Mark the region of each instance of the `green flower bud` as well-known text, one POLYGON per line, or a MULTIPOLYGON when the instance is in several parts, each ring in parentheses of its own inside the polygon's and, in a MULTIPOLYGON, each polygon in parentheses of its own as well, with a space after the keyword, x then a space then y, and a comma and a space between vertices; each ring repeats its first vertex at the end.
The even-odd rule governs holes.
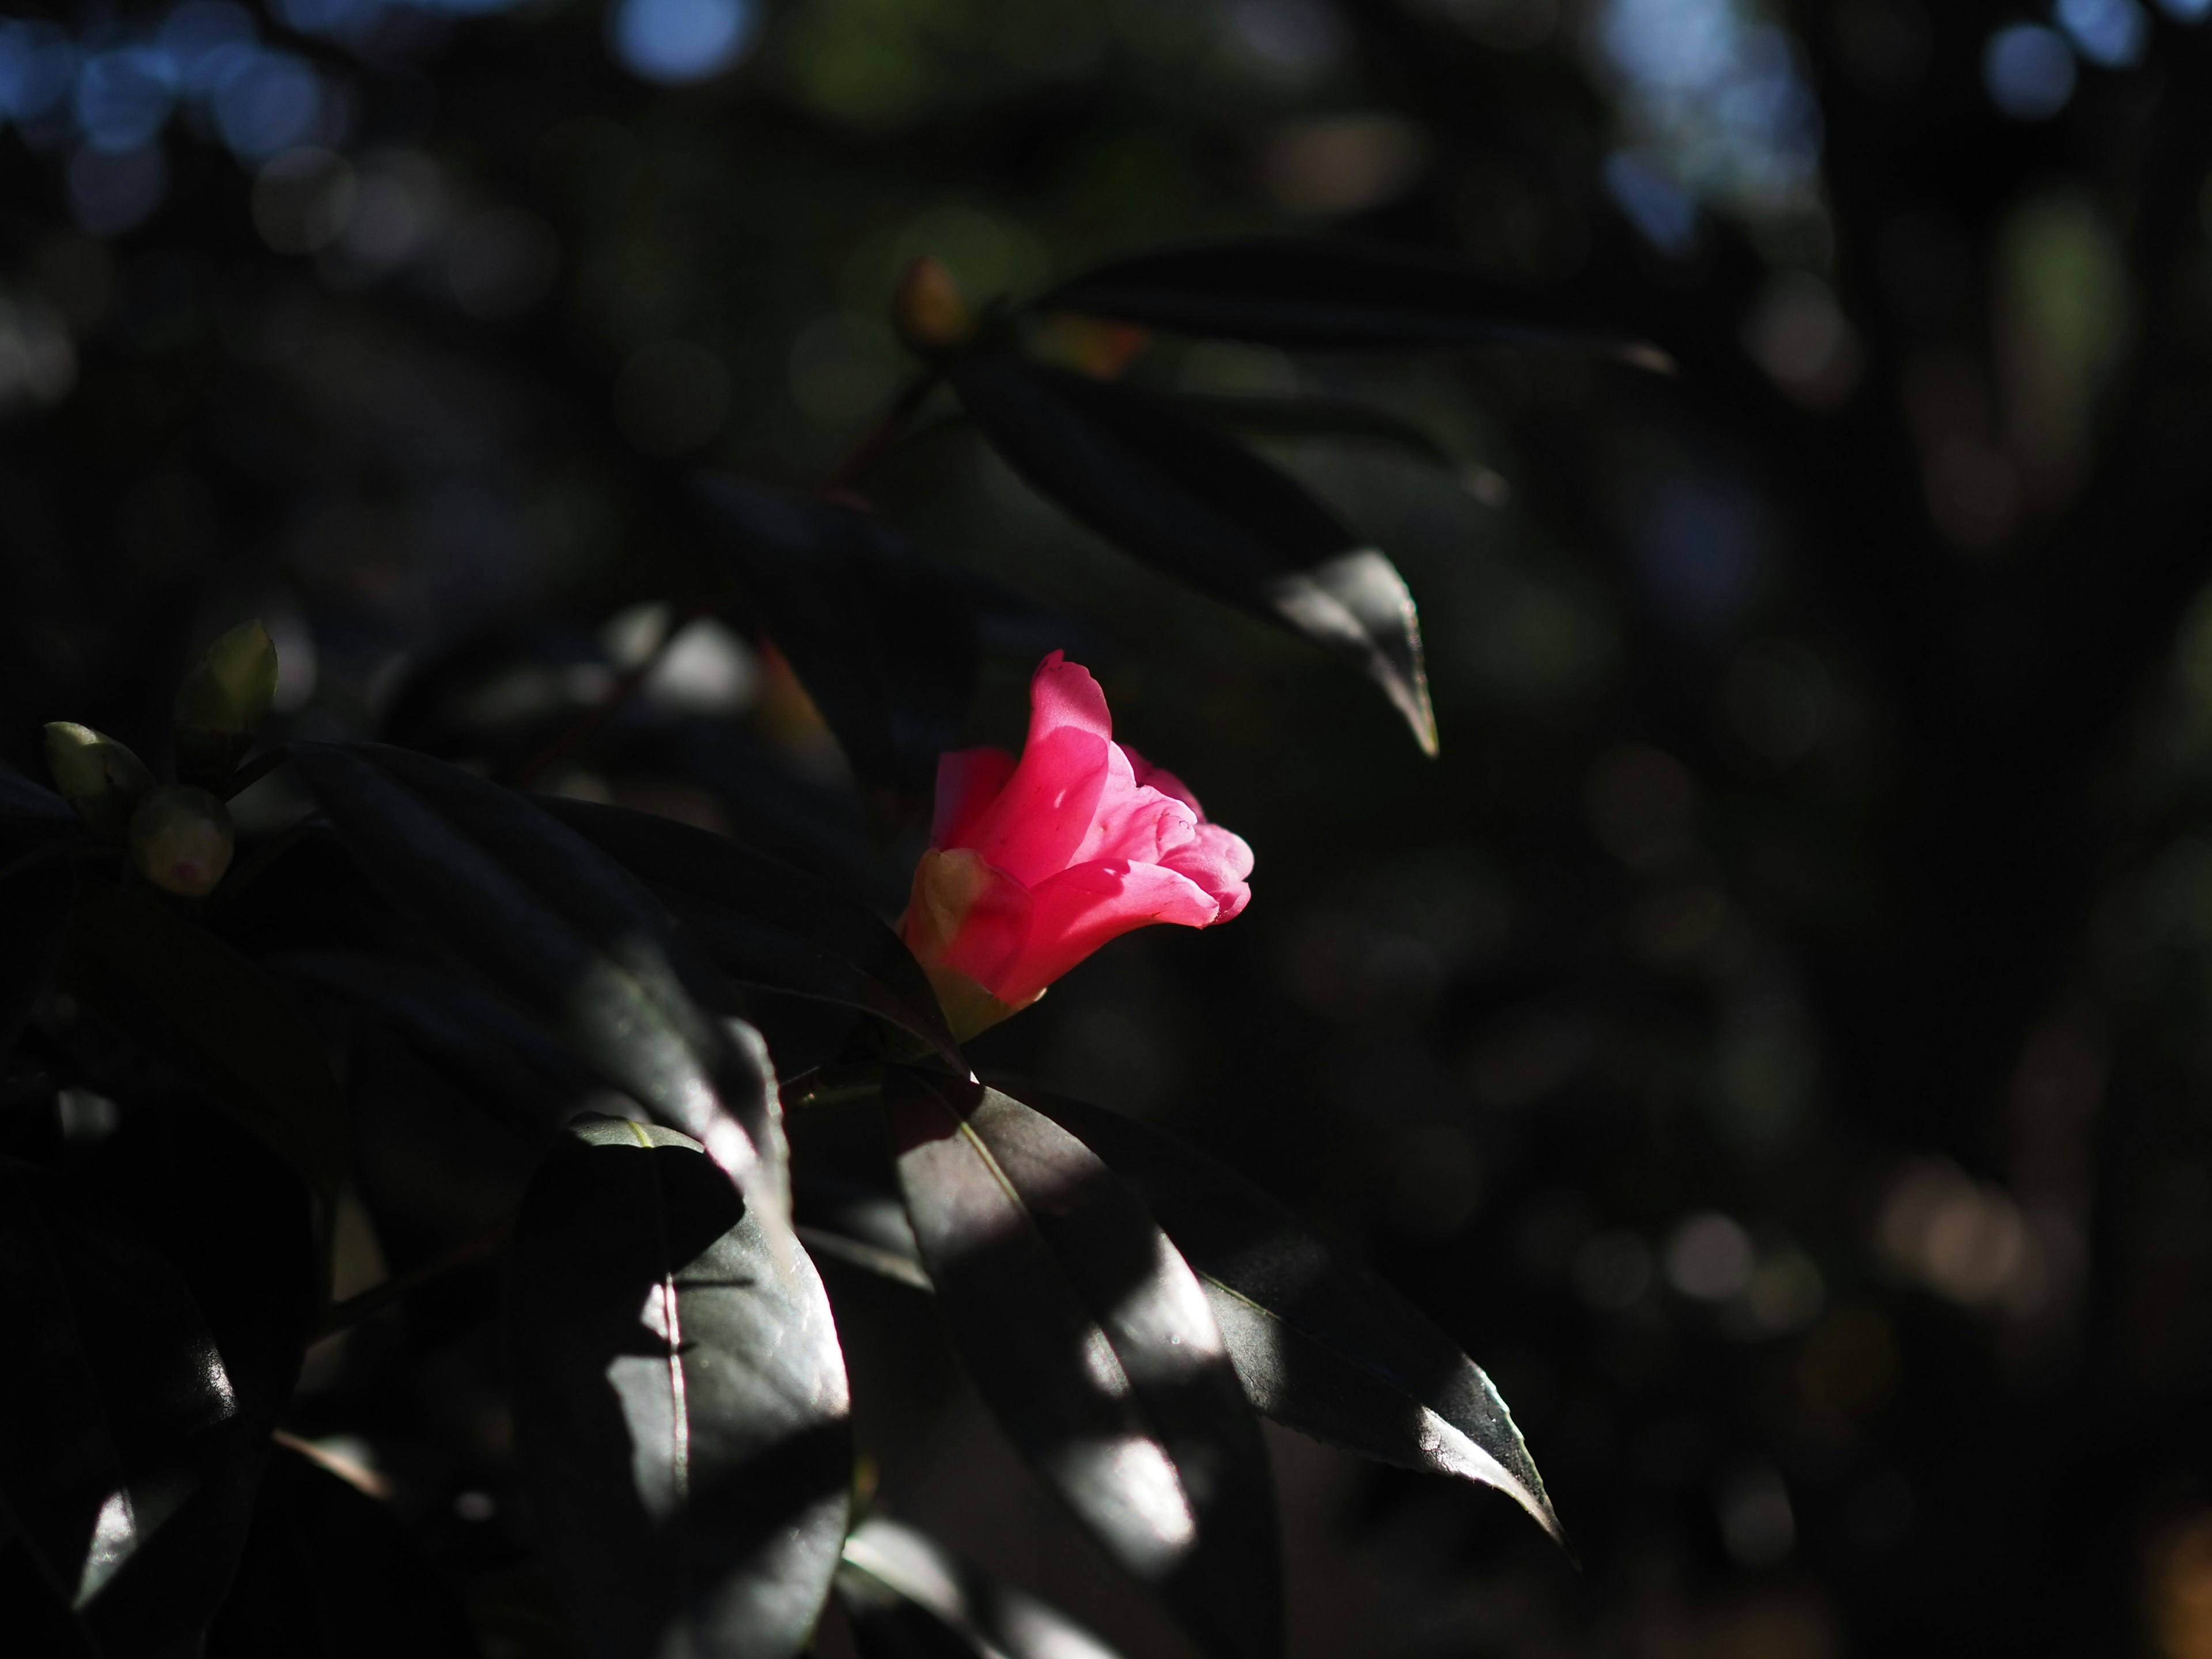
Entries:
POLYGON ((173 736, 179 772, 189 776, 219 777, 231 770, 254 739, 270 705, 278 673, 277 654, 266 630, 258 619, 240 624, 217 639, 179 689, 173 708, 173 736))
POLYGON ((47 763, 58 789, 98 837, 118 844, 125 840, 133 809, 155 781, 149 769, 127 746, 88 726, 70 722, 50 722, 46 727, 47 763))
POLYGON ((145 796, 130 822, 129 842, 132 862, 149 883, 172 894, 188 898, 204 897, 216 886, 229 866, 235 845, 229 814, 222 800, 204 791, 185 786, 157 788, 145 796))

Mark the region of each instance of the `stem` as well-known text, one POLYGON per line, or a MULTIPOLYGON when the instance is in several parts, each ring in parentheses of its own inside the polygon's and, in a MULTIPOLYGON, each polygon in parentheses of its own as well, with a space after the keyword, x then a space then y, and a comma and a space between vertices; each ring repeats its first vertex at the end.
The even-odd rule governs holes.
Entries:
POLYGON ((488 1229, 459 1244, 441 1256, 396 1279, 391 1279, 328 1308, 318 1328, 317 1337, 326 1337, 348 1329, 393 1304, 417 1289, 459 1268, 490 1257, 505 1245, 514 1226, 514 1214, 511 1211, 497 1218, 488 1229))

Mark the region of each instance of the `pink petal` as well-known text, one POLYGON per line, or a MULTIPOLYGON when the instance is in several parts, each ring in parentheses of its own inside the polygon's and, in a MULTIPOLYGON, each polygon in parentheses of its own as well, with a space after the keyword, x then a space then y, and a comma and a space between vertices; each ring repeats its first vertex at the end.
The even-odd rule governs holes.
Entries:
POLYGON ((1137 785, 1156 790, 1184 804, 1201 820, 1204 816, 1203 808, 1194 793, 1175 775, 1164 769, 1151 765, 1134 750, 1125 744, 1121 746, 1133 769, 1137 785))
POLYGON ((942 848, 957 844, 1003 788, 1016 769, 1015 758, 1006 751, 994 747, 943 753, 939 763, 931 838, 932 846, 942 848))
POLYGON ((1032 889, 1028 938, 1018 958, 1005 969, 997 982, 985 981, 1001 1000, 1017 1004, 1041 991, 1113 938, 1155 921, 1202 927, 1217 920, 1221 906, 1188 878, 1155 865, 1093 863, 1069 868, 1032 889))
POLYGON ((1030 691, 1032 708, 1027 740, 1032 744, 1052 732, 1073 726, 1107 739, 1112 736, 1111 719, 1103 694, 1094 678, 1080 665, 1066 662, 1063 652, 1054 651, 1044 659, 1033 676, 1030 691))
POLYGON ((972 847, 993 864, 1031 887, 1068 865, 1084 842, 1108 777, 1111 725, 1103 693, 1089 673, 1056 652, 1046 658, 1033 678, 1031 722, 1020 762, 998 796, 966 825, 957 844, 972 847))
POLYGON ((951 968, 991 988, 1012 968, 1030 933, 1031 897, 1022 884, 965 848, 927 851, 918 864, 908 909, 900 928, 903 940, 933 977, 939 968, 951 968))
POLYGON ((1161 861, 1164 866, 1187 877, 1217 901, 1221 909, 1216 921, 1227 921, 1241 912, 1249 902, 1249 878, 1255 863, 1251 848, 1242 838, 1218 825, 1200 823, 1191 842, 1166 854, 1161 861))
POLYGON ((1026 885, 1033 885, 1066 866, 1090 829, 1105 779, 1109 741, 1079 727, 1064 726, 1039 738, 1033 735, 1006 786, 966 830, 961 842, 1026 885))

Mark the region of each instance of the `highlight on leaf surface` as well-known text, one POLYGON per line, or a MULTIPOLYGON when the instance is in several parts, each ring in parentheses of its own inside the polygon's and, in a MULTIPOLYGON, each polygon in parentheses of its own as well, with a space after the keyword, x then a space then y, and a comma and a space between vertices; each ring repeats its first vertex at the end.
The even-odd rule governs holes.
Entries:
POLYGON ((1208 1654, 1221 1659, 1267 1659, 1282 1649, 1282 1587, 1278 1529, 1268 1459, 1202 1287, 1143 1207, 1079 1139, 1010 1096, 972 1082, 893 1071, 885 1087, 891 1146, 909 1222, 955 1347, 987 1406, 1017 1449, 1123 1568, 1153 1591, 1208 1654))
POLYGON ((522 1202, 509 1257, 508 1366, 525 1473, 561 1595, 591 1652, 699 1659, 792 1659, 810 1639, 840 1557, 850 1504, 852 1455, 844 1361, 826 1295, 811 1262, 783 1222, 750 1204, 695 1142, 670 1130, 612 1118, 578 1119, 549 1152, 522 1202))

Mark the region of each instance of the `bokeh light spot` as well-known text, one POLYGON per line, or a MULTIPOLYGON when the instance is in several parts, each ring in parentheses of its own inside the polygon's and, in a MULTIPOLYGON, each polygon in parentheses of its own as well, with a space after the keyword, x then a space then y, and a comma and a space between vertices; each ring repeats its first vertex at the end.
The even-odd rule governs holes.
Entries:
POLYGON ((313 69, 304 60, 288 52, 234 49, 214 94, 216 122, 226 143, 242 159, 256 161, 301 142, 313 131, 322 109, 321 84, 313 69))
POLYGON ((173 65, 166 54, 144 47, 127 47, 97 54, 83 63, 76 85, 76 116, 88 144, 94 149, 112 153, 138 149, 155 138, 166 123, 173 104, 173 65))
POLYGON ((2075 61, 2065 39, 2051 28, 2021 23, 1999 31, 1990 39, 1984 58, 1984 81, 1991 100, 2002 113, 2018 121, 2041 121, 2056 115, 2071 100, 2076 79, 2075 61))
POLYGON ((2134 0, 2059 0, 2055 12, 2059 24, 2084 58, 2107 68, 2124 68, 2140 62, 2148 46, 2150 25, 2148 17, 2134 0))
POLYGON ((755 0, 620 0, 611 18, 611 31, 616 52, 626 67, 641 78, 666 84, 683 84, 710 79, 734 67, 746 54, 758 33, 761 15, 755 0))

